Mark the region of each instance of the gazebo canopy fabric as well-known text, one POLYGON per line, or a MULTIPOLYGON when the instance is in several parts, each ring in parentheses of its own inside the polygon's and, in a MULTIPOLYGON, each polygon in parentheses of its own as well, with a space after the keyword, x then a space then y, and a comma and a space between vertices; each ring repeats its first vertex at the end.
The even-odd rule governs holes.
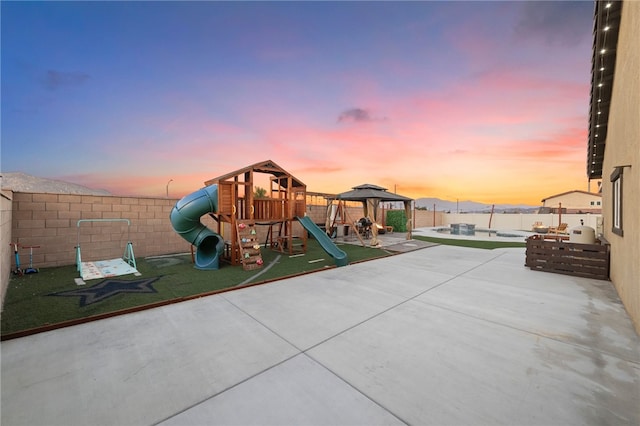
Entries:
POLYGON ((409 202, 413 200, 413 199, 396 194, 387 192, 387 189, 382 187, 371 184, 364 184, 351 188, 353 190, 337 194, 335 199, 347 201, 360 201, 364 202, 370 199, 375 199, 381 201, 392 201, 409 202))

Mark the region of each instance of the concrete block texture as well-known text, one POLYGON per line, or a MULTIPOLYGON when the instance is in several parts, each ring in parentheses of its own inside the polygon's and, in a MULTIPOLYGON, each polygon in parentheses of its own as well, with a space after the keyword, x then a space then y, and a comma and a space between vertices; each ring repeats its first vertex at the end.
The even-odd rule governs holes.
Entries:
MULTIPOLYGON (((189 250, 188 244, 173 231, 168 214, 177 200, 131 197, 78 195, 40 193, 15 193, 12 200, 8 205, 11 211, 9 239, 13 238, 23 245, 40 245, 37 255, 34 251, 34 261, 37 267, 51 267, 75 264, 75 247, 80 244, 84 261, 121 257, 128 240, 133 243, 136 257, 184 252, 189 250), (88 223, 82 222, 80 229, 77 222, 82 219, 129 219, 130 227, 122 222, 88 223)), ((5 258, 8 265, 15 266, 10 255, 5 258)))

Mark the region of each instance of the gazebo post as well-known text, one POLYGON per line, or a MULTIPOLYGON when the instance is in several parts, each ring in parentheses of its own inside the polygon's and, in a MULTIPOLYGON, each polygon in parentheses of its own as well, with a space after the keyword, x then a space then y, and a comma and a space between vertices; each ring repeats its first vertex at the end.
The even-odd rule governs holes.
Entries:
POLYGON ((406 239, 411 241, 412 237, 413 222, 411 214, 411 201, 404 201, 405 210, 405 214, 407 218, 407 222, 406 224, 407 230, 407 234, 406 239))
POLYGON ((370 219, 372 223, 371 230, 372 238, 370 244, 373 248, 378 245, 378 241, 377 236, 378 236, 377 221, 377 209, 379 200, 375 198, 368 198, 366 201, 367 206, 367 210, 365 216, 370 219), (372 209, 373 215, 367 211, 372 209))

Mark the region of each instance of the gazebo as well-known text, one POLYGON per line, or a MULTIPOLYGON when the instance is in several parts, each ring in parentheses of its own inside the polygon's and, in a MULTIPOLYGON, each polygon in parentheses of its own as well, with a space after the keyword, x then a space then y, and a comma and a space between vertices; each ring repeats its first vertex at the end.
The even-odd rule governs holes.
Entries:
MULTIPOLYGON (((364 216, 369 218, 374 222, 378 222, 379 208, 381 202, 402 202, 404 206, 405 214, 407 218, 407 239, 412 239, 412 226, 411 205, 412 199, 404 196, 389 192, 386 188, 371 184, 363 184, 358 186, 353 187, 351 191, 344 192, 336 195, 336 199, 340 201, 349 201, 362 202, 364 212, 364 216)), ((374 238, 377 237, 377 228, 373 226, 374 238)))

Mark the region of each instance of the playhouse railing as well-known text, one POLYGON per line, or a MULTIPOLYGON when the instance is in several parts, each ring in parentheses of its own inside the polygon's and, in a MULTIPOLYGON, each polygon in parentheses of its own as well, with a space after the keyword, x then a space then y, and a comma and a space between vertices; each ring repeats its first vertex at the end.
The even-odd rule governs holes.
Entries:
POLYGON ((280 220, 288 217, 289 201, 284 199, 262 198, 254 200, 254 218, 257 220, 269 220, 271 221, 280 220))

